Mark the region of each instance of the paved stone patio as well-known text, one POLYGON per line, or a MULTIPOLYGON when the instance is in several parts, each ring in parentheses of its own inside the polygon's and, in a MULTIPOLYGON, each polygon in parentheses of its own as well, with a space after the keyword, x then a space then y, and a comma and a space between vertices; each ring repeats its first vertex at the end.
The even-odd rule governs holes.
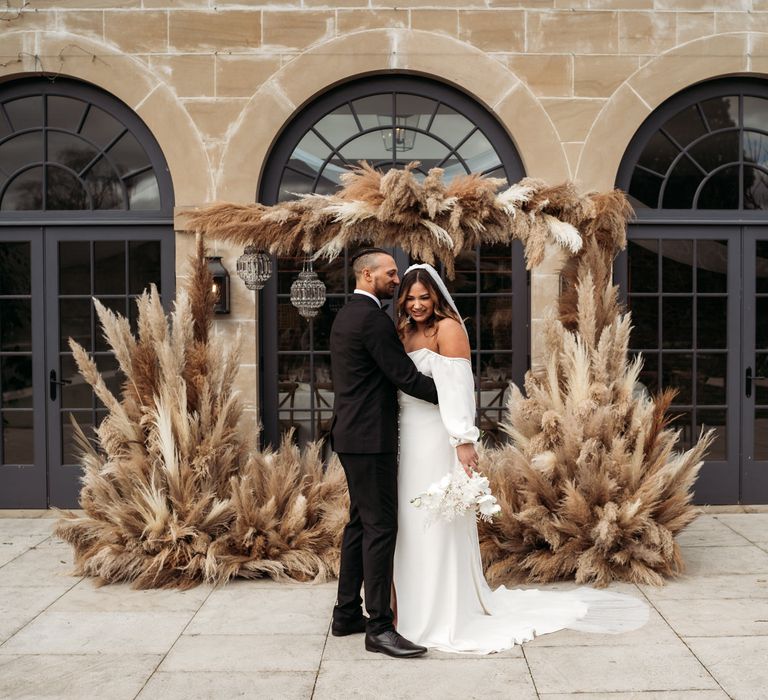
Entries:
POLYGON ((764 509, 708 509, 681 537, 689 573, 661 589, 623 584, 611 588, 645 598, 652 607, 650 622, 638 631, 620 636, 594 635, 565 631, 545 636, 505 653, 482 657, 433 653, 423 659, 398 661, 365 652, 361 637, 335 638, 328 635, 335 585, 278 584, 268 581, 237 581, 217 589, 206 585, 190 591, 134 591, 124 585, 95 588, 91 581, 71 576, 71 548, 50 535, 55 521, 49 512, 0 511, 0 698, 201 699, 238 697, 335 699, 340 698, 505 698, 514 700, 575 698, 700 700, 768 698, 768 512, 764 509))

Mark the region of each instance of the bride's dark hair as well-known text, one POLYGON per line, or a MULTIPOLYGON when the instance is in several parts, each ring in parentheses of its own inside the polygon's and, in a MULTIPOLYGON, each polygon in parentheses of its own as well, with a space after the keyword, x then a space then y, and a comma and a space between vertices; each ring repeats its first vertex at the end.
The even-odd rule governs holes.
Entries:
POLYGON ((461 324, 461 320, 448 303, 445 297, 438 288, 429 272, 422 268, 417 268, 405 274, 400 284, 397 302, 397 330, 400 337, 404 337, 407 333, 414 331, 416 327, 415 323, 405 311, 405 302, 412 286, 418 282, 426 288, 434 305, 433 315, 426 322, 427 329, 434 327, 437 322, 444 318, 452 318, 461 324))

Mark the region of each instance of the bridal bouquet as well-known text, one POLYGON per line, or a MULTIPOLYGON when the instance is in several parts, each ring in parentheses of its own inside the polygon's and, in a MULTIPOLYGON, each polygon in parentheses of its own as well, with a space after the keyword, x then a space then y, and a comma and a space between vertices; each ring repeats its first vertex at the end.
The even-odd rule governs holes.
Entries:
POLYGON ((489 482, 485 476, 473 471, 471 478, 460 468, 451 473, 446 474, 441 480, 430 485, 428 489, 411 500, 412 505, 430 511, 430 520, 440 519, 449 522, 453 520, 455 516, 462 515, 471 509, 475 511, 477 518, 486 521, 491 521, 494 516, 502 510, 496 499, 491 493, 489 482))

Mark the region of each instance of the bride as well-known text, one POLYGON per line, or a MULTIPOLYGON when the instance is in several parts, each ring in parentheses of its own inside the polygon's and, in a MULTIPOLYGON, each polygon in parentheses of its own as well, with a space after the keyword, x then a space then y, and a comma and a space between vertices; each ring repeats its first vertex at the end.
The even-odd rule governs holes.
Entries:
POLYGON ((407 269, 401 283, 397 304, 399 336, 418 371, 433 378, 439 396, 438 406, 399 392, 400 449, 398 483, 398 533, 394 564, 394 594, 398 631, 413 642, 434 649, 452 652, 493 653, 530 640, 535 636, 567 628, 592 632, 615 633, 638 628, 646 622, 649 611, 644 603, 633 597, 584 587, 563 592, 499 588, 492 592, 483 575, 475 515, 470 512, 451 521, 427 522, 428 514, 412 506, 409 501, 454 468, 469 471, 477 465, 478 458, 475 446, 480 435, 475 423, 475 389, 467 332, 453 300, 437 272, 430 265, 414 265, 407 269))

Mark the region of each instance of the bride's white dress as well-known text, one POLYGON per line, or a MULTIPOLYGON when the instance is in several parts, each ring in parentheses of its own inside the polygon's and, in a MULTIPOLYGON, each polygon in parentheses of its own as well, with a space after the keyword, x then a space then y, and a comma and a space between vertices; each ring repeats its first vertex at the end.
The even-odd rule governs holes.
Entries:
POLYGON ((483 575, 475 516, 471 514, 448 521, 426 522, 428 513, 411 505, 410 500, 453 469, 461 469, 454 446, 462 441, 476 440, 474 382, 470 362, 461 358, 448 358, 426 348, 408 353, 420 371, 434 379, 438 390, 439 407, 400 393, 400 449, 398 487, 398 535, 394 564, 398 632, 412 641, 441 651, 489 653, 506 649, 540 635, 566 628, 592 632, 615 633, 638 628, 647 621, 648 609, 645 603, 630 596, 584 587, 569 591, 548 591, 498 588, 492 592, 483 575))

